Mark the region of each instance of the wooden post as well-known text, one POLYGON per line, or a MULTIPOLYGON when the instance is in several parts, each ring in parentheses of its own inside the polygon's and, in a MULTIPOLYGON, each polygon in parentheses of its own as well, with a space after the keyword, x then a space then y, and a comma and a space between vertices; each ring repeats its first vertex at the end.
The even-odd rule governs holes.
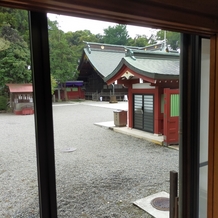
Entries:
POLYGON ((175 216, 175 214, 177 206, 175 205, 177 201, 175 200, 178 196, 178 173, 174 171, 170 171, 170 218, 174 218, 178 216, 175 216))
POLYGON ((176 197, 175 200, 175 209, 174 218, 178 218, 179 208, 179 197, 176 197))

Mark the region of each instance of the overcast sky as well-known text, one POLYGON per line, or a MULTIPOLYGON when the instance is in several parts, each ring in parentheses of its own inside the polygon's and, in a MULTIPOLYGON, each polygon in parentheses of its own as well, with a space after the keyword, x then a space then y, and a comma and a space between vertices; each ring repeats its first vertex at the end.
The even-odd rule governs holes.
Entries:
MULTIPOLYGON (((90 30, 91 33, 96 34, 103 34, 104 32, 103 30, 109 27, 110 26, 114 26, 118 24, 114 23, 102 21, 93 20, 80 18, 66 16, 53 14, 48 14, 49 19, 53 21, 57 20, 59 24, 59 28, 65 32, 71 31, 74 32, 78 30, 90 30)), ((149 28, 140 27, 127 25, 127 30, 130 37, 134 38, 137 34, 140 35, 146 35, 148 38, 151 34, 155 34, 157 30, 149 28)))

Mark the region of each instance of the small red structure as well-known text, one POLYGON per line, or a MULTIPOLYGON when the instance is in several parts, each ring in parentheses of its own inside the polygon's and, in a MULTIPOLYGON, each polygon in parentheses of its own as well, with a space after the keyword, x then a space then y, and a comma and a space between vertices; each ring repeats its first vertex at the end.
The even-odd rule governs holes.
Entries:
MULTIPOLYGON (((83 87, 83 81, 68 81, 65 83, 67 95, 68 100, 83 99, 85 99, 84 91, 82 87, 83 87)), ((65 95, 63 87, 62 89, 63 84, 59 84, 54 93, 56 99, 59 100, 65 100, 65 95)))
POLYGON ((10 95, 10 105, 14 114, 19 115, 27 115, 34 114, 33 97, 33 89, 32 84, 5 84, 9 87, 10 95))
POLYGON ((179 86, 179 53, 153 52, 133 50, 127 50, 127 54, 120 62, 114 71, 104 79, 109 85, 116 81, 118 84, 122 84, 126 87, 128 87, 128 127, 160 135, 164 135, 164 144, 166 145, 178 143, 178 132, 179 100, 179 94, 178 90, 179 86))

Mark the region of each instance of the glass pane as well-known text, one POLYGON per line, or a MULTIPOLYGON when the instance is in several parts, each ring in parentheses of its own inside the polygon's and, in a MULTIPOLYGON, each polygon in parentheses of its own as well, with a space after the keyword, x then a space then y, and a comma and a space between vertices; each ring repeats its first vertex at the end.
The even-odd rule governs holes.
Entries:
POLYGON ((201 71, 201 95, 200 116, 200 167, 199 174, 200 172, 199 185, 199 217, 203 218, 207 217, 207 197, 208 165, 208 128, 209 106, 209 78, 210 46, 210 40, 208 39, 202 39, 202 50, 201 71))
MULTIPOLYGON (((113 129, 114 120, 122 125, 125 114, 122 110, 132 110, 132 115, 128 117, 135 129, 143 129, 143 114, 147 114, 147 120, 152 121, 151 130, 156 121, 152 113, 147 111, 158 105, 160 111, 160 99, 154 103, 155 96, 141 94, 139 89, 155 89, 149 82, 140 83, 128 70, 121 73, 122 79, 116 78, 121 84, 107 85, 104 80, 118 65, 126 52, 122 45, 128 46, 126 41, 117 44, 118 35, 111 41, 103 35, 92 33, 98 25, 84 19, 79 22, 75 22, 75 18, 67 17, 64 23, 52 21, 49 14, 49 39, 51 63, 51 74, 59 85, 54 88, 55 102, 53 102, 54 132, 56 165, 57 193, 58 213, 59 217, 123 217, 127 218, 134 217, 152 217, 147 212, 133 205, 133 201, 164 191, 169 193, 169 172, 173 170, 178 171, 178 150, 170 149, 133 137, 111 131, 107 128, 113 129), (128 96, 131 104, 128 109, 128 102, 123 100, 123 96, 127 95, 128 89, 123 82, 130 82, 135 81, 134 94, 128 96), (112 93, 117 97, 116 104, 109 104, 109 98, 112 93), (90 24, 86 30, 82 30, 82 21, 90 24), (72 91, 65 94, 65 90, 71 87, 72 91), (77 95, 75 90, 77 86, 78 91, 81 96, 77 95), (68 25, 68 32, 62 28, 68 25), (79 62, 79 72, 75 71, 79 62), (80 27, 75 29, 76 24, 80 23, 80 27), (81 80, 81 86, 75 82, 81 80), (76 77, 72 72, 78 73, 76 77), (150 97, 150 103, 146 97, 150 97), (122 95, 121 101, 118 97, 122 95), (143 105, 145 99, 147 104, 143 105)), ((162 52, 167 55, 164 40, 164 34, 162 30, 158 36, 161 42, 152 41, 153 46, 147 47, 152 51, 145 51, 144 47, 148 43, 144 35, 129 39, 128 45, 132 48, 141 47, 139 53, 162 52)), ((164 87, 169 85, 175 88, 177 81, 170 81, 164 85, 162 80, 158 85, 164 87)), ((176 39, 167 50, 174 50, 178 44, 176 39)), ((145 131, 136 130, 142 134, 146 135, 145 131)), ((162 115, 157 122, 161 123, 162 115)), ((159 92, 163 95, 163 87, 159 92)), ((163 71, 167 72, 164 64, 163 71)), ((128 130, 131 128, 121 127, 128 130)))

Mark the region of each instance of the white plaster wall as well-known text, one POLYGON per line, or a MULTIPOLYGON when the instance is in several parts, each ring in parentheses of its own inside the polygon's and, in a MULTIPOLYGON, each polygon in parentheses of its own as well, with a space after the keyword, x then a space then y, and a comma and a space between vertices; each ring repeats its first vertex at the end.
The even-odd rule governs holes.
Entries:
POLYGON ((150 83, 136 83, 138 84, 133 84, 132 87, 134 89, 155 89, 155 86, 150 86, 150 83))

